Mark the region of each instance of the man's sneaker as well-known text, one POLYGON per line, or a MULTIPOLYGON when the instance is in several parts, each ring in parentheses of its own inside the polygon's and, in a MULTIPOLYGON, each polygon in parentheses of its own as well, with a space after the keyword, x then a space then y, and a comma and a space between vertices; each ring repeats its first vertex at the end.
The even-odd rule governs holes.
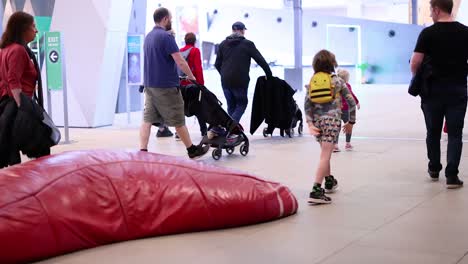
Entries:
POLYGON ((165 126, 163 130, 158 130, 156 136, 156 137, 160 138, 158 137, 172 137, 173 135, 173 134, 167 126, 165 126))
POLYGON ((446 182, 448 190, 449 189, 455 189, 463 187, 463 181, 462 181, 457 177, 459 176, 454 176, 456 177, 448 177, 446 182))
POLYGON ((428 172, 429 176, 432 181, 438 181, 439 179, 439 172, 432 171, 428 170, 428 172))
POLYGON ((197 145, 195 151, 191 152, 188 153, 189 158, 194 159, 201 157, 207 153, 210 148, 210 146, 208 145, 200 146, 202 145, 197 145))
POLYGON ((327 193, 331 193, 335 192, 338 187, 338 181, 331 175, 326 177, 325 178, 325 192, 327 193))
POLYGON ((313 205, 316 204, 328 204, 332 202, 331 198, 326 196, 325 194, 325 190, 320 187, 314 187, 312 191, 311 193, 310 191, 308 203, 313 205))
POLYGON ((353 147, 351 144, 346 144, 345 146, 345 150, 348 151, 353 151, 354 148, 353 147))

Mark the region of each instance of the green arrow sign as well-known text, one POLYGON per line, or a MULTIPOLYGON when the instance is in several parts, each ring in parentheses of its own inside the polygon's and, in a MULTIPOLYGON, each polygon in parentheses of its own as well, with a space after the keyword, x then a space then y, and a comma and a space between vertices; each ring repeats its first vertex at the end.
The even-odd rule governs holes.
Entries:
POLYGON ((47 75, 47 85, 49 90, 63 90, 62 60, 61 47, 61 39, 60 32, 47 32, 45 35, 45 43, 46 49, 44 55, 46 59, 47 75))

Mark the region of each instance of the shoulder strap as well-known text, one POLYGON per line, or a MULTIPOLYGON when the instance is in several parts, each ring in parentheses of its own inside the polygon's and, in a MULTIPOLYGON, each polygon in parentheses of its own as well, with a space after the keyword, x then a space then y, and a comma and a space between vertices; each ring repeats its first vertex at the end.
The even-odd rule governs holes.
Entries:
POLYGON ((190 47, 190 48, 182 52, 181 53, 184 59, 187 60, 188 57, 193 47, 190 47))
POLYGON ((43 89, 42 84, 41 73, 38 62, 35 55, 29 47, 25 45, 26 46, 24 46, 29 56, 32 60, 33 62, 38 76, 37 81, 38 85, 38 89, 35 91, 34 96, 38 102, 38 103, 42 108, 44 107, 43 96, 43 89))

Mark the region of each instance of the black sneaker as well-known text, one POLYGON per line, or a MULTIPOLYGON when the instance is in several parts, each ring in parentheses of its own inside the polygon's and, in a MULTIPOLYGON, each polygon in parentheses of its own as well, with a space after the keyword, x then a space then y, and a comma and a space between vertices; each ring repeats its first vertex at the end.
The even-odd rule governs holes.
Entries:
POLYGON ((175 134, 175 138, 178 142, 179 141, 181 140, 180 136, 176 133, 175 134))
POLYGON ((447 188, 448 189, 455 189, 463 187, 463 181, 462 181, 457 177, 459 176, 454 176, 456 177, 447 177, 447 182, 446 180, 447 188))
POLYGON ((173 134, 168 127, 165 126, 163 130, 158 130, 156 136, 156 137, 160 138, 158 137, 172 137, 173 135, 173 134))
POLYGON ((429 177, 430 177, 432 181, 438 181, 439 179, 439 172, 432 171, 428 170, 429 177))
POLYGON ((326 196, 325 194, 325 190, 322 188, 318 187, 314 187, 313 191, 311 193, 310 191, 308 203, 313 205, 316 204, 329 204, 332 202, 331 198, 326 196))
POLYGON ((210 146, 208 145, 203 145, 205 146, 198 145, 197 147, 196 145, 196 150, 188 153, 189 158, 194 159, 201 157, 207 153, 210 148, 210 146))
POLYGON ((325 178, 325 192, 327 193, 331 193, 335 192, 338 187, 338 181, 331 175, 326 177, 325 178))

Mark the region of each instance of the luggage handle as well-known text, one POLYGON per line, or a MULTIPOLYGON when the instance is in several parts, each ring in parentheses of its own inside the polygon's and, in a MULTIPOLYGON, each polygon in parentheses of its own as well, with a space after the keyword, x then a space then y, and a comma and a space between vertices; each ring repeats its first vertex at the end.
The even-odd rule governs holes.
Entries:
MULTIPOLYGON (((199 83, 194 80, 189 79, 187 76, 180 76, 180 78, 179 76, 180 80, 185 80, 190 82, 198 87, 201 86, 199 83)), ((202 96, 202 92, 201 90, 199 91, 198 102, 201 102, 202 96)))
MULTIPOLYGON (((181 80, 186 80, 197 86, 197 87, 201 86, 203 86, 198 83, 198 82, 194 80, 188 79, 188 77, 184 76, 186 77, 180 77, 181 80)), ((202 90, 200 90, 198 101, 201 102, 202 92, 202 90)), ((219 105, 221 106, 223 105, 222 102, 217 99, 219 105)))

